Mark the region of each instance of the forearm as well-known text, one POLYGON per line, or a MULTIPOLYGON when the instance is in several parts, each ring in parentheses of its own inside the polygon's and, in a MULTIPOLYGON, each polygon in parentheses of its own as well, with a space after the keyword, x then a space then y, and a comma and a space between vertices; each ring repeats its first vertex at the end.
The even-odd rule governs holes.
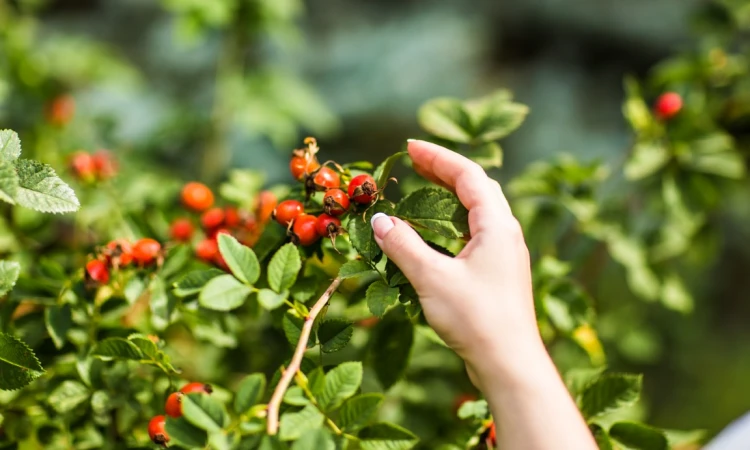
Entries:
POLYGON ((593 450, 598 449, 581 415, 549 357, 542 347, 541 351, 535 350, 531 353, 526 353, 518 363, 523 364, 522 370, 514 371, 503 365, 501 358, 487 358, 481 369, 472 368, 486 396, 495 421, 499 449, 506 450, 522 449, 527 450, 544 450, 548 449, 565 450, 593 450))

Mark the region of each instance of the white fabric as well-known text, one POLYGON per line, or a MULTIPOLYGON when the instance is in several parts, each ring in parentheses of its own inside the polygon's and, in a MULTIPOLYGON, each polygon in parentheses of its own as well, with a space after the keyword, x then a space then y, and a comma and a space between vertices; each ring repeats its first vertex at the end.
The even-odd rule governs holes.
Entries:
POLYGON ((750 450, 750 413, 748 413, 733 422, 726 428, 715 438, 707 445, 702 450, 750 450))

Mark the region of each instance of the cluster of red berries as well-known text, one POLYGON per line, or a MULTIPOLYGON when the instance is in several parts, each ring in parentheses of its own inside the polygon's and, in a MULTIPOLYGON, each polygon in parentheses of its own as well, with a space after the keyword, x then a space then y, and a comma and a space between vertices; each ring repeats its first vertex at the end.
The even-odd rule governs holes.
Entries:
MULTIPOLYGON (((168 416, 175 418, 179 418, 183 416, 182 405, 182 400, 185 395, 193 393, 210 395, 213 391, 212 387, 208 384, 196 382, 191 382, 182 387, 180 390, 169 395, 165 404, 165 411, 168 416)), ((163 415, 157 415, 150 420, 148 427, 149 438, 156 444, 164 446, 169 442, 170 438, 166 431, 166 417, 163 415)))
POLYGON ((305 138, 306 148, 295 150, 290 163, 290 172, 295 179, 303 183, 308 196, 317 191, 324 191, 323 204, 323 213, 317 216, 306 213, 302 202, 295 200, 286 200, 279 203, 273 213, 273 217, 278 223, 287 228, 289 236, 295 244, 306 246, 312 245, 322 237, 329 237, 333 240, 341 231, 341 216, 348 212, 352 203, 362 205, 370 205, 377 199, 378 191, 374 178, 368 174, 357 175, 349 181, 346 190, 341 189, 342 182, 340 173, 318 162, 316 155, 319 149, 314 138, 305 138))
POLYGON ((87 183, 91 183, 97 181, 104 181, 112 178, 117 174, 118 166, 116 159, 110 151, 101 149, 93 153, 89 153, 84 151, 79 151, 73 154, 70 159, 70 167, 74 175, 80 180, 87 183))
MULTIPOLYGON (((184 207, 193 212, 201 213, 198 221, 205 236, 196 244, 195 249, 196 256, 203 261, 226 269, 226 265, 219 251, 217 238, 219 234, 225 233, 233 236, 245 245, 253 246, 260 235, 263 226, 270 218, 272 212, 276 205, 276 198, 270 191, 262 191, 258 198, 256 210, 254 214, 249 211, 244 211, 232 206, 214 207, 215 197, 211 189, 202 183, 190 182, 185 185, 181 192, 181 200, 184 207)), ((181 242, 188 242, 192 240, 196 229, 192 218, 182 217, 173 221, 170 228, 170 235, 173 240, 181 242)))
POLYGON ((654 105, 654 111, 657 117, 663 120, 669 120, 678 114, 681 110, 683 106, 683 99, 677 92, 666 92, 658 97, 654 105))
POLYGON ((107 284, 110 279, 110 270, 114 269, 117 270, 135 264, 142 267, 151 265, 160 261, 162 257, 162 245, 157 241, 150 238, 144 238, 132 243, 123 239, 114 240, 98 251, 96 257, 90 260, 86 265, 86 279, 91 282, 98 284, 107 284))

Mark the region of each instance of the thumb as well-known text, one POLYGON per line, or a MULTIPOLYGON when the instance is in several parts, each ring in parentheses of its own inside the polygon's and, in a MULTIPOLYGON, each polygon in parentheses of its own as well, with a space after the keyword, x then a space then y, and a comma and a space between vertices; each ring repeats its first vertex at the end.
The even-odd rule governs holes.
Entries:
POLYGON ((418 233, 402 220, 395 217, 391 217, 383 213, 377 213, 370 219, 376 241, 387 257, 395 263, 409 280, 416 286, 425 281, 429 273, 434 273, 437 265, 445 256, 439 253, 427 245, 418 233))

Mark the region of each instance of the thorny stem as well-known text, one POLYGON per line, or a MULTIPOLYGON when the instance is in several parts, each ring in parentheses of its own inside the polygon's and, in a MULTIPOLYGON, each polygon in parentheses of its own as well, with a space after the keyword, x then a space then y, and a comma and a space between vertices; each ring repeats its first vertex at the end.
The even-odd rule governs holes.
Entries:
POLYGON ((270 435, 277 435, 279 424, 279 410, 283 397, 300 366, 314 322, 317 316, 327 303, 342 281, 340 278, 335 278, 331 284, 323 294, 316 302, 305 319, 295 351, 289 364, 284 371, 268 405, 267 424, 267 433, 270 435))

